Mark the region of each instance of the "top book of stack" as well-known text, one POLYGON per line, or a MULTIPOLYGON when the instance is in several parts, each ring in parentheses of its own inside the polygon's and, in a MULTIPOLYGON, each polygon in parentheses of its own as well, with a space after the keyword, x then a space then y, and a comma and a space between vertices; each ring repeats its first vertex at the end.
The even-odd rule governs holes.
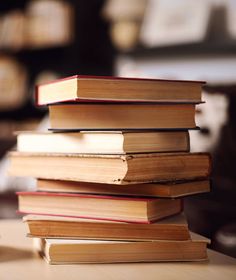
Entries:
POLYGON ((129 78, 84 76, 76 75, 65 79, 61 79, 45 84, 39 85, 36 90, 37 105, 44 105, 61 102, 101 102, 105 101, 114 102, 150 102, 173 103, 201 103, 201 96, 202 86, 206 83, 197 81, 164 80, 154 79, 143 79, 129 78))

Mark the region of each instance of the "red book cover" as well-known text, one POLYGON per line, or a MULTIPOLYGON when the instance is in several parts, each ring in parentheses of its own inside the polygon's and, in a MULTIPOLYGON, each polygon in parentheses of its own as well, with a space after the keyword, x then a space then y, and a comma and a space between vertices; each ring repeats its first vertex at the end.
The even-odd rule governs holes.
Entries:
MULTIPOLYGON (((103 79, 110 80, 139 81, 148 81, 152 82, 159 81, 167 82, 192 83, 201 84, 203 85, 207 83, 203 81, 183 80, 176 80, 160 79, 140 78, 127 77, 107 76, 102 76, 82 75, 74 75, 67 77, 63 78, 54 80, 53 81, 37 85, 36 84, 35 91, 35 97, 36 105, 39 106, 46 105, 44 104, 39 104, 38 99, 38 90, 40 86, 42 86, 60 82, 62 81, 75 79, 79 80, 80 79, 94 79, 101 80, 103 79)), ((64 102, 82 102, 86 103, 93 102, 111 102, 109 103, 118 102, 130 102, 130 100, 123 100, 122 98, 122 101, 110 100, 88 99, 84 98, 78 98, 74 99, 70 99, 61 101, 64 102)), ((141 100, 137 100, 134 102, 142 102, 141 100)), ((155 102, 153 101, 146 101, 150 103, 155 102)), ((184 102, 182 103, 186 103, 188 102, 184 102)), ((198 103, 200 102, 195 102, 198 103)), ((49 103, 52 104, 54 103, 49 103)))
MULTIPOLYGON (((90 198, 101 199, 118 200, 139 201, 146 201, 163 200, 163 198, 153 198, 135 197, 115 196, 93 195, 87 194, 65 193, 61 193, 41 192, 18 192, 15 194, 22 196, 26 196, 30 195, 37 196, 52 196, 69 197, 90 198)), ((51 216, 72 217, 81 218, 95 220, 100 220, 122 222, 137 223, 146 224, 150 224, 160 219, 161 218, 157 219, 149 221, 150 220, 144 221, 137 220, 119 219, 114 219, 103 217, 102 218, 98 217, 85 216, 81 215, 77 216, 73 215, 68 215, 52 214, 44 213, 40 212, 40 213, 24 211, 19 210, 17 213, 22 214, 31 214, 40 215, 51 216)), ((184 211, 183 210, 183 203, 182 199, 178 199, 181 203, 181 208, 180 212, 184 211)))
POLYGON ((179 80, 161 79, 143 78, 131 77, 127 77, 109 76, 102 76, 84 75, 73 75, 71 76, 54 80, 50 82, 43 83, 38 85, 39 86, 55 83, 66 80, 75 79, 99 79, 118 80, 131 80, 138 81, 136 80, 147 81, 161 81, 170 82, 193 83, 206 84, 206 82, 205 81, 187 80, 179 80))

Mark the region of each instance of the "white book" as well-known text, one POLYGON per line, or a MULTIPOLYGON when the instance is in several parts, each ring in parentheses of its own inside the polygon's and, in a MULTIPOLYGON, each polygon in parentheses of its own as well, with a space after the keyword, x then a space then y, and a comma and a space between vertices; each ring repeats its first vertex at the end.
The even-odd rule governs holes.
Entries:
POLYGON ((167 152, 180 151, 185 152, 189 151, 189 135, 188 131, 169 131, 165 132, 151 131, 142 132, 142 131, 133 132, 127 131, 81 131, 79 132, 56 133, 50 132, 19 132, 17 135, 17 150, 21 152, 65 153, 84 153, 88 154, 92 153, 99 154, 118 154, 150 152, 167 152))

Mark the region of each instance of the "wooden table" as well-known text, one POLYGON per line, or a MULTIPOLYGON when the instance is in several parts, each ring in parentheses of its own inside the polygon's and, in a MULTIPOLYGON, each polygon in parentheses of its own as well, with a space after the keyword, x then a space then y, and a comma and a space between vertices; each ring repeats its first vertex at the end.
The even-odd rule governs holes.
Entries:
POLYGON ((167 280, 171 279, 190 280, 194 279, 201 280, 236 280, 236 259, 231 258, 221 254, 209 250, 210 262, 192 263, 152 263, 130 264, 102 264, 64 265, 49 265, 32 251, 32 240, 25 237, 26 231, 26 226, 20 220, 1 220, 0 225, 0 280, 48 280, 59 279, 68 280, 73 279, 80 280, 84 279, 93 280, 100 279, 104 280, 107 279, 111 280, 118 279, 134 279, 139 280, 160 279, 167 280))

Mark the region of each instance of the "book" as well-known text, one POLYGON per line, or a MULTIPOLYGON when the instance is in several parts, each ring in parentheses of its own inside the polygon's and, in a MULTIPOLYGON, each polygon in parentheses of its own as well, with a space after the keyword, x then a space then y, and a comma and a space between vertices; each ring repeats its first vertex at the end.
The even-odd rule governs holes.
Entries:
POLYGON ((118 103, 95 104, 89 103, 87 104, 74 103, 70 104, 65 104, 49 105, 49 116, 51 129, 55 129, 100 130, 113 130, 134 129, 138 130, 143 129, 169 129, 173 128, 178 129, 183 129, 196 128, 195 117, 195 104, 173 104, 169 105, 159 104, 124 104, 118 103))
POLYGON ((66 101, 104 101, 129 101, 168 102, 201 102, 201 89, 205 82, 191 81, 169 80, 146 79, 126 78, 95 76, 88 76, 76 75, 63 79, 55 80, 54 82, 42 84, 36 87, 36 96, 38 105, 43 105, 66 101))
POLYGON ((81 193, 88 194, 116 195, 137 196, 149 196, 153 197, 174 198, 200 193, 209 192, 210 190, 210 184, 209 180, 182 181, 170 182, 155 183, 137 184, 131 184, 123 186, 117 185, 97 183, 79 182, 70 181, 54 180, 48 180, 38 179, 36 184, 37 184, 37 191, 56 192, 81 193))
POLYGON ((128 197, 122 196, 117 197, 113 196, 86 195, 62 193, 38 192, 18 192, 19 210, 20 213, 53 215, 103 220, 119 221, 141 223, 149 223, 165 217, 167 217, 181 212, 182 208, 182 203, 181 199, 168 199, 128 197))
POLYGON ((119 222, 105 221, 97 220, 54 216, 38 215, 27 215, 23 217, 23 221, 28 225, 28 237, 53 238, 89 239, 114 240, 186 240, 190 239, 190 236, 186 219, 184 214, 182 212, 181 214, 175 215, 150 224, 142 224, 119 222))
POLYGON ((40 251, 42 255, 44 255, 47 262, 51 264, 62 264, 85 263, 110 263, 133 262, 185 261, 198 261, 207 260, 207 250, 206 250, 209 240, 199 235, 192 234, 191 240, 181 241, 164 240, 152 241, 136 241, 138 242, 123 241, 86 240, 60 239, 42 239, 40 251))
POLYGON ((116 184, 129 184, 159 181, 184 180, 190 179, 205 178, 209 176, 211 167, 210 156, 206 153, 150 153, 140 154, 118 155, 79 154, 34 153, 10 152, 10 159, 9 174, 15 176, 28 176, 45 179, 90 182, 116 184))
POLYGON ((150 131, 145 132, 141 131, 134 132, 128 131, 82 131, 80 132, 57 133, 47 132, 21 132, 17 133, 17 150, 21 152, 68 153, 85 153, 108 154, 116 154, 137 153, 154 152, 189 151, 189 135, 188 131, 170 131, 166 132, 150 131))

